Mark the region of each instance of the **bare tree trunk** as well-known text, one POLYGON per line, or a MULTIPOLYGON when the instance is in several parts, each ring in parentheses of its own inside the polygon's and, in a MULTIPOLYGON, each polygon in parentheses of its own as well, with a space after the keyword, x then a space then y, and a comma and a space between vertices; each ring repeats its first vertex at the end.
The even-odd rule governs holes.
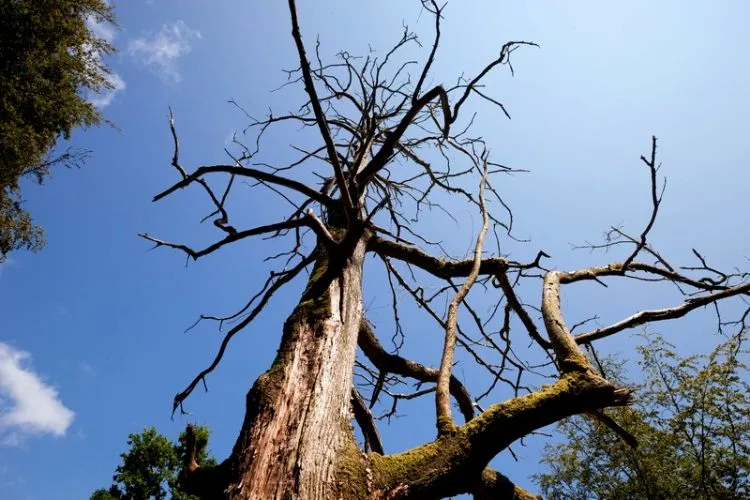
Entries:
POLYGON ((324 499, 337 497, 335 478, 337 458, 344 449, 353 449, 353 434, 350 422, 350 398, 358 332, 362 316, 362 295, 361 274, 366 242, 363 237, 349 258, 320 257, 311 276, 305 295, 285 323, 282 341, 274 364, 254 385, 248 395, 245 421, 230 461, 228 497, 232 499, 324 499))

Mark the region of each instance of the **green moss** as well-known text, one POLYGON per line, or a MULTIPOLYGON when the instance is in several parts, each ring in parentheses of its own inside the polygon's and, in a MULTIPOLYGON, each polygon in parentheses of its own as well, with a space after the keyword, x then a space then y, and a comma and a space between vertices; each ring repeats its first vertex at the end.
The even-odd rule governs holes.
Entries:
POLYGON ((497 426, 498 420, 510 419, 516 415, 545 405, 547 401, 556 399, 563 394, 573 396, 592 388, 592 380, 589 374, 578 372, 570 372, 553 384, 543 386, 538 390, 527 395, 509 400, 491 407, 481 416, 464 425, 461 429, 469 435, 475 435, 483 433, 488 425, 497 426))
POLYGON ((457 428, 450 416, 440 416, 437 420, 437 427, 439 435, 453 435, 457 428))
MULTIPOLYGON (((410 494, 431 496, 436 492, 460 491, 466 487, 467 475, 482 468, 498 450, 540 424, 549 417, 544 409, 549 408, 549 412, 563 414, 569 411, 570 401, 585 400, 581 412, 587 401, 596 406, 598 399, 611 393, 613 387, 589 373, 576 372, 567 374, 554 384, 542 387, 539 391, 495 405, 478 417, 460 427, 453 426, 452 432, 445 434, 435 441, 398 454, 383 456, 370 453, 374 490, 387 492, 404 485, 409 485, 410 494), (529 414, 527 419, 518 419, 519 415, 529 414)), ((438 425, 452 425, 447 419, 438 425)))
POLYGON ((435 485, 438 479, 449 480, 452 474, 460 475, 460 471, 456 470, 455 464, 464 461, 466 455, 470 450, 466 434, 458 433, 449 437, 441 438, 435 441, 398 454, 383 456, 376 454, 369 454, 373 473, 373 483, 377 489, 388 491, 406 484, 412 489, 435 485))
POLYGON ((327 288, 316 288, 326 274, 328 267, 328 259, 322 255, 316 262, 301 301, 297 305, 284 324, 282 339, 275 359, 271 367, 256 380, 258 404, 267 405, 273 404, 284 381, 285 368, 291 357, 291 351, 296 343, 300 323, 313 324, 321 319, 330 316, 330 299, 327 288))
POLYGON ((258 390, 258 403, 262 406, 272 406, 282 386, 284 378, 284 361, 278 356, 270 368, 257 379, 256 383, 258 390))
POLYGON ((337 462, 336 480, 337 498, 346 499, 364 499, 368 498, 372 495, 371 486, 371 481, 368 477, 368 464, 363 454, 358 448, 352 439, 347 444, 344 449, 340 452, 337 462))
POLYGON ((328 270, 328 256, 322 256, 317 259, 314 266, 304 293, 303 295, 307 295, 311 290, 311 289, 325 274, 328 270))
MULTIPOLYGON (((295 322, 308 321, 312 321, 330 316, 330 299, 327 285, 322 281, 326 278, 328 271, 328 257, 322 254, 316 261, 314 267, 302 296, 302 300, 298 304, 295 309, 287 320, 285 327, 285 337, 289 326, 295 322)), ((282 339, 282 345, 285 343, 282 339)))

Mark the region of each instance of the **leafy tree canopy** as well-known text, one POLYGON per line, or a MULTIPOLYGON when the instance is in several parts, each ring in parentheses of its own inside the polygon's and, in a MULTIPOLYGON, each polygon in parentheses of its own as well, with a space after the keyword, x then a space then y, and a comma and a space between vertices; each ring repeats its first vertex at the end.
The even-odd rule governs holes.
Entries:
MULTIPOLYGON (((195 498, 183 492, 178 485, 178 475, 186 453, 186 432, 181 433, 176 443, 157 432, 155 428, 150 427, 138 434, 130 434, 128 438, 128 450, 121 454, 122 462, 116 469, 113 479, 114 483, 110 488, 97 490, 91 495, 91 500, 136 499, 158 499, 189 500, 195 498)), ((207 427, 193 426, 196 443, 196 462, 201 466, 212 466, 216 463, 207 450, 209 431, 207 427)))
POLYGON ((101 114, 85 97, 90 94, 112 89, 110 73, 101 58, 115 49, 91 30, 92 23, 114 23, 113 11, 105 0, 0 0, 0 262, 12 249, 24 248, 37 251, 44 243, 42 229, 33 224, 30 215, 23 209, 19 181, 22 177, 32 177, 40 183, 49 175, 51 167, 56 164, 76 165, 85 158, 86 152, 67 151, 61 155, 51 151, 60 138, 68 139, 74 127, 95 125, 101 122, 101 114))
MULTIPOLYGON (((733 338, 721 344, 709 354, 680 358, 672 345, 656 335, 645 335, 647 342, 639 349, 640 357, 639 366, 645 379, 637 388, 638 394, 634 406, 609 409, 608 414, 638 441, 632 448, 598 420, 577 416, 564 421, 560 426, 564 443, 546 446, 543 460, 550 469, 536 477, 546 497, 585 499, 647 499, 670 498, 733 499, 750 498, 750 389, 747 366, 743 361, 749 352, 742 345, 743 338, 733 338)), ((624 365, 611 358, 603 363, 607 376, 622 379, 624 365)))

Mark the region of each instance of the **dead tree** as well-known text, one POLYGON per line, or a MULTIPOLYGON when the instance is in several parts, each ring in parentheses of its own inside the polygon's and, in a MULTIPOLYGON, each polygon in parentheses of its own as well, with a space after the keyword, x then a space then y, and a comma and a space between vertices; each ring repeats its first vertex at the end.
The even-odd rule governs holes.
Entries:
MULTIPOLYGON (((676 318, 731 297, 747 299, 750 283, 744 273, 725 273, 711 267, 697 251, 697 266, 676 268, 647 242, 661 202, 655 137, 648 156, 640 158, 650 175, 652 214, 641 235, 632 236, 615 227, 605 245, 628 249, 623 261, 571 271, 550 270, 546 253, 534 249, 525 261, 484 251, 485 236, 511 238, 512 215, 496 190, 499 176, 513 170, 491 160, 484 139, 471 135, 472 117, 461 112, 469 99, 483 100, 507 115, 505 108, 482 84, 487 74, 503 66, 511 68, 511 54, 532 42, 512 41, 501 46, 498 56, 470 78, 459 78, 454 85, 427 86, 439 46, 443 7, 434 0, 422 0, 424 12, 434 18, 434 37, 424 63, 396 62, 403 48, 419 41, 408 29, 384 56, 358 58, 341 51, 333 62, 324 63, 318 45, 310 56, 303 40, 294 0, 289 0, 292 37, 300 65, 289 73, 288 85, 304 87, 306 99, 296 112, 249 119, 254 141, 235 140, 240 149, 227 164, 205 165, 189 171, 181 164, 178 135, 170 115, 178 182, 154 197, 156 201, 195 185, 206 192, 215 210, 208 216, 223 236, 202 250, 141 234, 158 247, 171 247, 196 260, 249 237, 286 239, 290 250, 272 257, 286 261, 241 310, 229 316, 200 317, 229 325, 214 359, 174 400, 174 410, 182 410, 186 398, 218 366, 232 338, 248 327, 280 288, 305 274, 308 283, 284 326, 274 364, 256 380, 246 397, 246 416, 231 455, 217 467, 201 469, 188 453, 181 479, 188 490, 203 498, 262 499, 437 498, 470 492, 478 498, 524 498, 532 496, 487 466, 493 457, 524 436, 571 415, 585 413, 606 423, 635 446, 631 436, 605 413, 606 408, 630 403, 631 390, 610 383, 591 360, 595 341, 641 325, 676 318), (385 350, 363 310, 363 263, 368 253, 377 257, 390 281, 394 296, 409 296, 433 319, 443 341, 443 356, 435 369, 385 350), (573 335, 561 312, 560 297, 565 285, 583 281, 604 282, 608 279, 672 282, 683 295, 682 302, 671 308, 641 311, 611 325, 573 335), (418 397, 435 397, 436 439, 403 453, 386 454, 370 409, 380 397, 397 401, 418 397), (476 209, 483 221, 471 256, 458 260, 442 254, 439 244, 428 241, 420 230, 420 215, 439 212, 451 197, 476 209), (226 204, 238 179, 275 192, 293 207, 284 219, 249 228, 235 227, 226 204), (293 147, 299 157, 287 164, 275 165, 259 160, 263 135, 286 122, 314 129, 318 143, 315 147, 293 147), (513 397, 482 407, 478 402, 489 394, 473 395, 452 371, 456 346, 489 373, 493 386, 507 384, 513 397), (515 353, 512 343, 517 325, 546 362, 550 384, 540 385, 536 374, 544 370, 515 353), (489 321, 474 310, 466 297, 473 287, 497 301, 497 316, 489 321), (542 286, 539 307, 523 303, 517 291, 521 284, 542 286), (398 393, 395 386, 402 379, 420 383, 416 393, 398 393), (443 284, 429 294, 420 280, 429 278, 443 284), (364 435, 364 450, 357 445, 352 416, 364 435), (471 331, 457 319, 461 307, 473 324, 471 331), (453 420, 451 397, 463 416, 462 424, 453 420), (222 175, 227 181, 220 190, 217 186, 222 175)), ((747 310, 737 322, 720 321, 721 328, 733 324, 743 329, 747 310)))

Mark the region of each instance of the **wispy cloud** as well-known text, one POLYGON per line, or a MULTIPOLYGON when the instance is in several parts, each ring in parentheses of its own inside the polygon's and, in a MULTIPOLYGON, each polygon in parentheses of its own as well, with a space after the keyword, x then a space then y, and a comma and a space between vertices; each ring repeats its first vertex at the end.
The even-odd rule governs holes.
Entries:
POLYGON ((92 377, 96 376, 96 372, 92 366, 88 363, 85 361, 81 361, 83 362, 79 363, 78 367, 82 374, 83 374, 87 376, 92 377))
MULTIPOLYGON (((102 109, 111 104, 117 94, 124 90, 126 86, 125 82, 118 73, 112 72, 104 76, 112 88, 99 93, 93 93, 87 97, 88 101, 96 107, 102 109)), ((86 21, 87 27, 95 37, 105 40, 109 43, 113 43, 117 34, 116 27, 109 23, 105 22, 99 22, 93 17, 89 17, 86 21)), ((101 62, 102 55, 95 51, 92 55, 96 63, 101 62)))
POLYGON ((160 31, 150 37, 144 37, 131 40, 128 45, 128 53, 136 60, 162 79, 165 83, 178 83, 182 79, 177 66, 177 60, 192 50, 191 40, 201 38, 200 32, 187 26, 185 22, 180 20, 171 24, 164 24, 160 31))
POLYGON ((97 108, 102 109, 111 104, 117 94, 126 88, 125 82, 118 74, 113 72, 105 76, 105 77, 111 85, 111 89, 100 93, 89 96, 89 101, 97 108))
POLYGON ((35 373, 30 365, 30 355, 0 341, 0 444, 17 446, 22 443, 24 438, 30 435, 49 434, 63 436, 73 421, 74 413, 63 405, 56 390, 47 384, 35 373))
POLYGON ((98 38, 103 39, 111 44, 113 42, 116 36, 116 28, 110 23, 103 22, 99 22, 93 17, 89 17, 86 21, 87 26, 94 36, 98 38))

